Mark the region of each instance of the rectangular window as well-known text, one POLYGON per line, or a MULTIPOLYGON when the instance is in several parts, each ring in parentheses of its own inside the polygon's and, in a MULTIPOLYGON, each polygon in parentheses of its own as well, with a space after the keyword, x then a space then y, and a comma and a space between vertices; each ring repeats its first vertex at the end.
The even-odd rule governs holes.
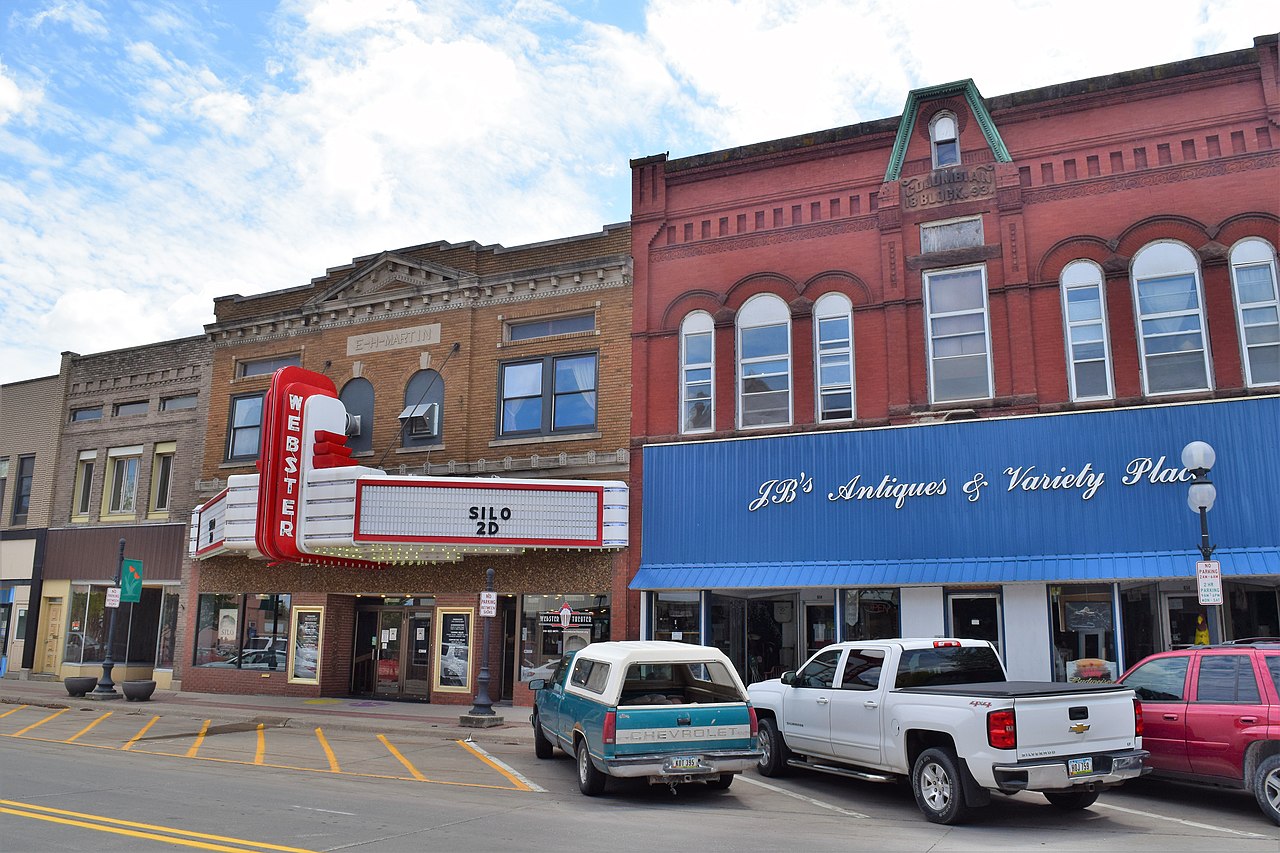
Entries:
POLYGON ((260 446, 260 430, 262 419, 263 393, 235 397, 231 399, 227 460, 252 460, 258 457, 260 446))
POLYGON ((5 489, 7 483, 9 463, 9 458, 0 458, 0 513, 3 512, 5 489))
POLYGON ((14 489, 14 499, 12 517, 12 523, 18 525, 26 523, 30 506, 34 471, 35 455, 19 456, 17 462, 14 489))
POLYGON ((565 356, 552 356, 536 360, 503 364, 500 371, 501 398, 499 431, 501 435, 574 433, 592 430, 596 425, 597 402, 597 353, 587 353, 565 356))
POLYGON ((75 495, 73 510, 73 515, 80 517, 88 517, 91 505, 90 499, 96 458, 96 450, 82 451, 78 461, 74 491, 75 495))
POLYGON ((176 588, 164 589, 161 607, 155 662, 156 667, 172 669, 174 665, 175 644, 178 627, 179 594, 176 588))
MULTIPOLYGON (((105 606, 107 585, 76 585, 71 588, 70 606, 68 610, 66 639, 63 652, 63 660, 70 663, 98 663, 105 659, 111 611, 105 606)), ((144 587, 139 603, 121 603, 116 612, 116 623, 111 646, 112 657, 116 664, 154 665, 160 623, 162 591, 159 587, 144 587)))
POLYGON ((164 442, 155 444, 151 481, 150 512, 165 513, 169 510, 174 460, 176 451, 176 442, 164 442))
POLYGON ((198 401, 198 394, 189 394, 164 398, 160 401, 160 411, 175 411, 195 409, 198 401))
POLYGON ((608 640, 610 636, 610 595, 571 594, 567 595, 525 595, 522 600, 521 635, 525 639, 519 677, 523 681, 549 677, 566 652, 579 650, 592 642, 608 640))
POLYGON ((925 254, 935 252, 962 248, 979 247, 983 245, 984 236, 982 218, 977 217, 968 219, 924 224, 920 225, 921 241, 921 252, 925 254))
POLYGON ((237 364, 237 377, 242 378, 274 374, 279 368, 291 366, 301 366, 300 354, 295 354, 276 356, 265 358, 242 361, 237 364))
POLYGON ((1249 387, 1280 384, 1280 303, 1277 299, 1277 285, 1274 267, 1268 263, 1237 265, 1233 267, 1238 305, 1238 318, 1245 355, 1245 372, 1249 387))
POLYGON ((819 422, 846 420, 853 418, 852 365, 853 360, 850 318, 848 314, 817 319, 818 337, 819 422))
POLYGON ((992 383, 985 273, 985 267, 924 273, 927 310, 931 401, 935 403, 992 398, 992 383))
POLYGON ((199 598, 193 663, 198 666, 266 671, 287 671, 291 597, 287 594, 202 594, 199 598))
POLYGON ((690 643, 695 645, 700 644, 700 595, 696 592, 652 592, 653 618, 653 639, 690 643))
POLYGON ((101 420, 103 412, 102 406, 87 407, 72 409, 70 415, 70 422, 80 422, 101 420))
POLYGON ((113 406, 113 417, 122 417, 144 415, 148 412, 150 402, 146 400, 118 403, 113 406))
POLYGON ((845 590, 844 594, 844 620, 842 640, 869 640, 900 637, 900 594, 897 588, 874 589, 873 588, 845 590))
POLYGON ((120 447, 108 450, 108 501, 105 514, 113 515, 132 514, 137 510, 136 502, 140 459, 142 450, 141 446, 120 447))
POLYGON ((591 313, 582 315, 523 321, 512 321, 507 324, 508 341, 519 341, 551 336, 582 332, 591 332, 595 330, 595 314, 591 313))
POLYGON ((1086 261, 1078 261, 1067 265, 1062 274, 1062 294, 1071 396, 1073 400, 1109 399, 1112 395, 1106 313, 1103 297, 1101 269, 1086 261))
POLYGON ((684 360, 682 376, 683 382, 682 416, 683 431, 687 433, 711 430, 713 426, 712 373, 712 331, 686 333, 683 338, 684 360))
POLYGON ((1113 682, 1123 670, 1117 655, 1116 640, 1116 625, 1111 584, 1065 584, 1050 588, 1051 629, 1054 646, 1054 680, 1080 683, 1113 682))
POLYGON ((1136 282, 1140 336, 1144 358, 1147 393, 1154 394, 1205 390, 1209 388, 1207 358, 1202 322, 1200 299, 1196 276, 1190 273, 1140 279, 1136 282))

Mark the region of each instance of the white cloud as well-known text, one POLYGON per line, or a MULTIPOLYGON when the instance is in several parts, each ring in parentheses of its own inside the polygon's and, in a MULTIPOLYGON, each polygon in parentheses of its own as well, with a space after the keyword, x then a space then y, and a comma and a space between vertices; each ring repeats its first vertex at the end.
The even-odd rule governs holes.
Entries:
POLYGON ((77 0, 49 3, 45 9, 25 19, 15 13, 14 17, 16 21, 29 29, 39 29, 47 22, 57 24, 66 24, 74 31, 83 35, 102 37, 108 34, 105 20, 100 12, 77 0))
POLYGON ((44 96, 40 89, 36 88, 24 90, 10 71, 0 62, 0 125, 4 124, 13 116, 35 109, 44 96))

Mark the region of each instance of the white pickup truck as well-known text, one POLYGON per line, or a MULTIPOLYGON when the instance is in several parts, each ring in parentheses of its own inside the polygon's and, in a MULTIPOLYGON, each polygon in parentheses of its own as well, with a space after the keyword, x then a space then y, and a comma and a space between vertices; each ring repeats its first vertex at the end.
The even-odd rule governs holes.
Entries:
POLYGON ((1101 789, 1141 776, 1148 753, 1141 748, 1142 711, 1134 692, 1120 685, 1009 681, 994 647, 988 641, 928 638, 845 642, 824 647, 797 671, 748 686, 748 693, 759 718, 760 772, 773 777, 797 767, 884 783, 909 778, 919 809, 933 823, 953 824, 963 820, 971 808, 988 804, 992 792, 1040 791, 1055 807, 1083 809, 1094 803, 1101 789))

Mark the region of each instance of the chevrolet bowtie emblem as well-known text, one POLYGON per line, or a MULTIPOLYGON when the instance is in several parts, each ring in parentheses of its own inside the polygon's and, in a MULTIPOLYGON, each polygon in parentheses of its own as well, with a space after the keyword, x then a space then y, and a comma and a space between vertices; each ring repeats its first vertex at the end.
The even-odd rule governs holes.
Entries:
POLYGON ((1090 724, 1078 723, 1069 727, 1070 731, 1077 734, 1082 734, 1090 729, 1090 724))

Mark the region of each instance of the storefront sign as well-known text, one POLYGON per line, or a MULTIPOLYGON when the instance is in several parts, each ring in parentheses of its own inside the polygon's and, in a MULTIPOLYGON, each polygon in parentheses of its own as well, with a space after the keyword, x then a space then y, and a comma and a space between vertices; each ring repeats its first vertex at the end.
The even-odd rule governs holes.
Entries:
POLYGON ((319 684, 318 674, 321 650, 323 615, 324 607, 294 607, 291 614, 292 618, 291 643, 289 667, 289 683, 319 684))

